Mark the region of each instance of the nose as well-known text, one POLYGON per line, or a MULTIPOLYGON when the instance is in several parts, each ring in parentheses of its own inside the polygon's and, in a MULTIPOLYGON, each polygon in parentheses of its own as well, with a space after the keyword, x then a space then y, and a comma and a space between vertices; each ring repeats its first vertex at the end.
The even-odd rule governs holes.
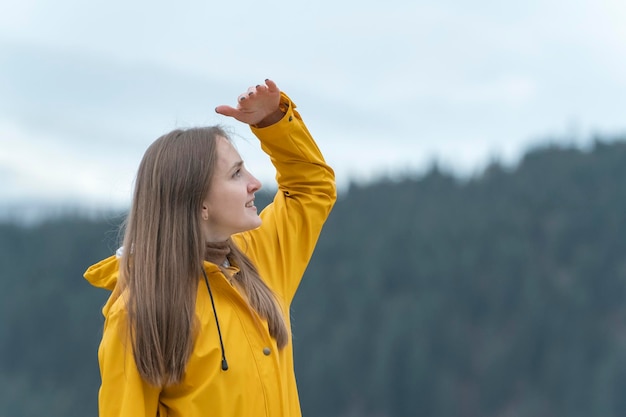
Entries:
POLYGON ((262 188, 262 185, 260 181, 255 177, 251 174, 250 175, 249 173, 250 177, 248 185, 248 190, 250 193, 254 193, 262 188))

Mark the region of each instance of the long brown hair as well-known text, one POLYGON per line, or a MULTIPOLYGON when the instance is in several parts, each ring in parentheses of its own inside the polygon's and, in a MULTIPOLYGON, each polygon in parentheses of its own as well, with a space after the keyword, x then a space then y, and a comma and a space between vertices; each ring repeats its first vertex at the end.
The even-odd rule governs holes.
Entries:
MULTIPOLYGON (((194 313, 197 288, 202 272, 206 243, 201 233, 200 220, 202 203, 208 194, 217 159, 216 137, 229 137, 221 127, 215 126, 173 131, 157 139, 146 151, 138 169, 131 208, 124 225, 123 253, 120 260, 120 291, 128 289, 127 304, 129 326, 134 358, 139 372, 144 380, 156 387, 180 382, 193 347, 196 325, 194 313)), ((268 321, 270 333, 282 349, 288 342, 288 332, 284 318, 271 290, 264 284, 251 260, 229 239, 233 261, 241 268, 235 277, 245 292, 252 308, 268 321)))

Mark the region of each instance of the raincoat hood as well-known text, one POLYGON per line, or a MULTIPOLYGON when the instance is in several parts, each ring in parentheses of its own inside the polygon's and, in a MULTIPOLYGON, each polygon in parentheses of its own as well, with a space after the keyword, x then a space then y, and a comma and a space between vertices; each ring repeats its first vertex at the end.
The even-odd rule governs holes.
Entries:
POLYGON ((111 291, 114 289, 118 279, 119 273, 119 264, 117 255, 113 255, 89 267, 84 274, 84 278, 94 287, 106 289, 111 291))

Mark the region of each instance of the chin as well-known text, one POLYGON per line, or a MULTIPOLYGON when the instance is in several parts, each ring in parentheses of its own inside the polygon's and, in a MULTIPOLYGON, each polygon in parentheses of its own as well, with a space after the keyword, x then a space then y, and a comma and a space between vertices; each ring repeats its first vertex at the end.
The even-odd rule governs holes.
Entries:
POLYGON ((262 222, 260 218, 257 218, 256 220, 249 222, 246 226, 242 227, 241 233, 242 232, 243 232, 256 229, 261 226, 262 222))
POLYGON ((258 219, 254 222, 254 226, 250 229, 255 229, 261 226, 262 222, 263 221, 259 218, 256 218, 258 219))

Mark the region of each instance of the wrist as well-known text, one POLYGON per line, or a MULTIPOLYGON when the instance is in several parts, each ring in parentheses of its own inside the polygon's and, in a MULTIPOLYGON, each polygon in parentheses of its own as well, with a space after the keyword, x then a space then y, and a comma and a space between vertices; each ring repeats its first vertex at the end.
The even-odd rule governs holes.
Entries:
POLYGON ((276 123, 282 119, 286 113, 286 109, 282 109, 282 105, 280 107, 257 123, 251 126, 258 128, 262 128, 267 127, 276 123))

